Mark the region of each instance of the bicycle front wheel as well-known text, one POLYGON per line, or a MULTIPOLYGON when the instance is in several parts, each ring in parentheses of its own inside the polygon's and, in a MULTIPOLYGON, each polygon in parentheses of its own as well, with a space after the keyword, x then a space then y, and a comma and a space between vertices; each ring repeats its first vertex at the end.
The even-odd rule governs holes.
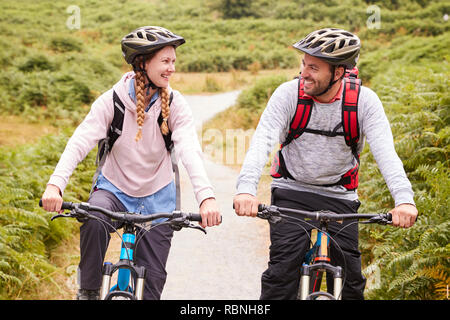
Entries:
POLYGON ((314 292, 310 294, 307 296, 306 300, 336 300, 334 296, 329 293, 325 292, 317 291, 319 292, 314 292))
POLYGON ((131 292, 121 291, 111 291, 105 298, 105 300, 136 300, 136 298, 131 292))

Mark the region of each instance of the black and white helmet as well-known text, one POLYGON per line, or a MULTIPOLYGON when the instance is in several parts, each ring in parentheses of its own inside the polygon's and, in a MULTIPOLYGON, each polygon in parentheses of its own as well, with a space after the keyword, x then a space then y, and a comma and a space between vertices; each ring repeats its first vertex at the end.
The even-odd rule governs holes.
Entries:
POLYGON ((360 40, 357 36, 345 30, 334 28, 326 28, 311 32, 303 39, 294 44, 293 47, 312 56, 322 59, 333 65, 344 65, 348 69, 352 69, 356 64, 358 60, 361 45, 360 40))
POLYGON ((157 26, 145 26, 136 29, 124 37, 121 42, 122 50, 123 55, 127 63, 133 65, 135 61, 136 56, 149 54, 162 48, 169 45, 176 47, 185 43, 184 37, 179 36, 164 28, 157 26))

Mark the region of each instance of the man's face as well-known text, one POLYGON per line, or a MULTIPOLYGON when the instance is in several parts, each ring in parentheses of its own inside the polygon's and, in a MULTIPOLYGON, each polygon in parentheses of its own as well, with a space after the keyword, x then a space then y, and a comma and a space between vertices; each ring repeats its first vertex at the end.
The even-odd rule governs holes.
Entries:
POLYGON ((301 75, 304 80, 304 92, 311 96, 316 96, 325 90, 328 86, 332 77, 331 66, 326 62, 318 58, 312 56, 308 54, 305 54, 302 60, 301 75))

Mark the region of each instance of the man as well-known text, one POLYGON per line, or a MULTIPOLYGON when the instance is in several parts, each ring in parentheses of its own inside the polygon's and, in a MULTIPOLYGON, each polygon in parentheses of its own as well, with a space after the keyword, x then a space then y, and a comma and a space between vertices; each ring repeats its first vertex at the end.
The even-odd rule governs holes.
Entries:
MULTIPOLYGON (((357 170, 359 166, 359 154, 363 149, 365 138, 369 144, 374 157, 395 202, 395 207, 391 211, 394 226, 406 228, 413 226, 418 213, 414 204, 412 188, 394 148, 392 133, 381 102, 377 95, 368 88, 361 86, 357 98, 357 110, 353 110, 356 119, 352 125, 357 128, 358 137, 351 146, 344 140, 342 103, 345 72, 353 69, 359 57, 360 39, 346 30, 326 28, 311 33, 292 47, 304 52, 300 78, 284 83, 277 88, 270 99, 257 127, 238 179, 234 205, 236 213, 241 216, 256 216, 259 203, 255 195, 262 171, 277 140, 281 143, 282 147, 278 154, 279 165, 274 167, 272 188, 272 204, 279 206, 311 211, 328 210, 338 213, 357 212, 359 205, 357 191, 357 170), (300 136, 285 140, 294 122, 300 98, 309 99, 312 105, 306 130, 300 136)), ((263 273, 261 299, 296 299, 299 281, 299 267, 309 246, 309 239, 303 228, 311 231, 310 225, 283 222, 270 226, 271 247, 268 269, 263 273)), ((342 295, 342 299, 363 299, 365 280, 361 273, 361 261, 358 246, 358 224, 351 224, 335 237, 345 256, 345 263, 341 254, 331 243, 331 260, 345 267, 345 282, 342 295)), ((329 227, 332 237, 346 224, 329 223, 329 227)))

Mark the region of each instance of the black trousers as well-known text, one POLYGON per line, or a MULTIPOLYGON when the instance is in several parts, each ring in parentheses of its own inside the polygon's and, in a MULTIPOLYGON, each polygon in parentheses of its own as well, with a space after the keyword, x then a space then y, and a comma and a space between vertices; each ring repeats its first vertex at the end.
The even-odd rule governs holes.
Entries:
MULTIPOLYGON (((165 268, 170 248, 173 231, 168 225, 162 225, 154 228, 144 234, 135 250, 134 258, 136 265, 145 267, 147 271, 144 289, 144 300, 159 300, 166 281, 167 274, 165 268)), ((93 219, 89 219, 80 226, 80 261, 79 266, 80 288, 94 290, 101 288, 103 262, 110 239, 110 233, 115 230, 108 224, 93 219)), ((88 202, 92 205, 102 207, 112 211, 126 211, 123 205, 113 194, 108 191, 99 189, 93 192, 88 202)), ((120 227, 119 223, 108 218, 102 214, 97 212, 90 212, 90 213, 103 219, 116 228, 120 227)))
MULTIPOLYGON (((304 222, 293 220, 296 224, 284 219, 281 223, 270 225, 270 257, 267 270, 262 275, 261 282, 262 286, 260 300, 294 300, 297 296, 300 278, 300 268, 310 244, 307 232, 310 234, 312 227, 304 222)), ((344 258, 342 253, 331 240, 330 255, 332 265, 341 265, 344 270, 345 281, 342 294, 342 299, 364 299, 363 293, 366 281, 361 272, 361 254, 358 248, 358 224, 349 222, 340 223, 329 222, 329 233, 336 241, 343 252, 344 258), (336 235, 344 226, 344 229, 336 235)), ((352 213, 357 212, 360 202, 327 197, 313 193, 275 188, 272 192, 272 204, 277 206, 310 211, 329 210, 338 213, 352 213)), ((330 276, 327 280, 327 287, 332 288, 332 280, 330 276)), ((319 224, 308 221, 316 226, 319 224)))

